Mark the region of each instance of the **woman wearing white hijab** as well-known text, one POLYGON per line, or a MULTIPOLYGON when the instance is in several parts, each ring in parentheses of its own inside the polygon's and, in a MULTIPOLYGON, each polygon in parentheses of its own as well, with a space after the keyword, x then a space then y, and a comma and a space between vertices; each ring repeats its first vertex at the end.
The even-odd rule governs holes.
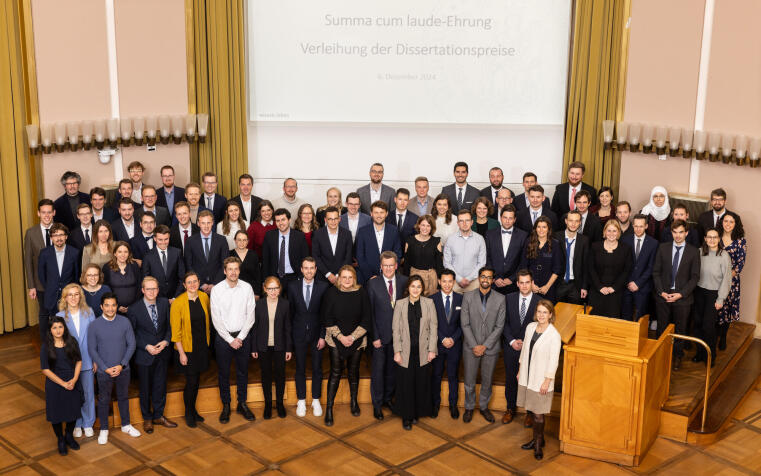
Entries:
POLYGON ((647 229, 646 233, 652 237, 659 241, 664 228, 667 224, 671 211, 668 194, 665 188, 661 186, 654 186, 651 192, 649 203, 642 208, 641 213, 648 217, 647 229))

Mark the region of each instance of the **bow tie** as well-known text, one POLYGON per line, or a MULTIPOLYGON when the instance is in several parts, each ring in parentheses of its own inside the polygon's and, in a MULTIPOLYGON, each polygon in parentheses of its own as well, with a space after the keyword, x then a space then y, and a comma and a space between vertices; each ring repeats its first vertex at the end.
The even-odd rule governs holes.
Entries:
POLYGON ((512 230, 502 230, 502 234, 512 234, 512 230))
POLYGON ((146 242, 148 242, 152 240, 154 238, 151 236, 146 236, 144 237, 146 242))

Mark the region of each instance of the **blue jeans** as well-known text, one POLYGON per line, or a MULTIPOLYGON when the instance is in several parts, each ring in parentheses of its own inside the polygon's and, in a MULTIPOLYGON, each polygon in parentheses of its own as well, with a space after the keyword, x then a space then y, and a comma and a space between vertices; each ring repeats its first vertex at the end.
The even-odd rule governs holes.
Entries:
POLYGON ((76 422, 76 427, 83 428, 93 427, 96 418, 94 392, 94 378, 92 369, 80 371, 79 381, 81 382, 84 394, 84 402, 81 409, 81 417, 76 422))

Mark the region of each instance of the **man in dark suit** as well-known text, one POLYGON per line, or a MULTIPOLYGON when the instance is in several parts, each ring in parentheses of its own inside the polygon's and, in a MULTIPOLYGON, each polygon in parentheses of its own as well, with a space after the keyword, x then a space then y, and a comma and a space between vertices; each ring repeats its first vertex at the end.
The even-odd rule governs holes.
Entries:
POLYGON ((570 164, 568 170, 568 181, 557 186, 554 193, 551 207, 557 216, 562 216, 569 211, 575 208, 575 197, 578 192, 585 190, 590 194, 590 206, 597 203, 597 193, 595 188, 588 184, 582 181, 585 170, 585 165, 581 162, 576 161, 570 164))
POLYGON ((133 186, 132 182, 129 178, 125 178, 120 180, 118 186, 117 193, 114 199, 113 205, 113 209, 118 213, 120 204, 123 199, 128 199, 133 205, 133 209, 137 210, 140 204, 132 199, 133 186))
MULTIPOLYGON (((532 322, 537 305, 541 297, 537 294, 532 293, 533 278, 531 272, 525 268, 517 272, 517 291, 506 295, 506 314, 505 323, 502 334, 503 340, 503 357, 505 368, 505 388, 506 412, 502 419, 502 424, 508 424, 513 420, 517 406, 517 396, 518 386, 517 377, 519 369, 519 360, 527 325, 532 322)), ((527 414, 527 420, 531 417, 527 414)))
POLYGON ((225 237, 213 232, 213 214, 208 210, 204 210, 199 213, 198 222, 199 232, 188 239, 186 244, 184 256, 186 271, 192 270, 198 273, 201 284, 201 289, 208 294, 215 284, 225 279, 223 264, 224 260, 229 256, 229 248, 225 237))
MULTIPOLYGON (((496 203, 494 206, 494 213, 490 216, 499 222, 502 210, 508 205, 513 205, 514 199, 513 193, 508 187, 503 187, 497 192, 496 197, 496 203)), ((516 217, 517 215, 517 208, 516 210, 516 217)))
POLYGON ((201 184, 204 190, 202 198, 202 205, 213 212, 215 220, 215 224, 221 222, 224 218, 227 201, 226 197, 217 193, 216 193, 218 181, 215 173, 210 171, 203 174, 201 184))
POLYGON ((547 217, 551 222, 553 230, 558 230, 558 220, 556 214, 548 207, 544 205, 545 200, 544 189, 541 185, 533 185, 529 191, 529 198, 530 206, 517 213, 516 222, 516 226, 530 234, 533 230, 534 223, 538 217, 543 216, 547 217))
POLYGON ((443 187, 441 193, 446 194, 449 198, 452 205, 452 211, 456 214, 459 210, 464 209, 470 210, 474 202, 480 195, 480 191, 467 183, 467 178, 469 173, 468 164, 464 162, 457 162, 454 166, 454 171, 455 183, 443 187))
POLYGON ((338 271, 341 267, 352 263, 352 237, 350 231, 339 226, 339 210, 335 207, 328 207, 325 211, 325 227, 319 228, 312 235, 312 254, 316 262, 317 273, 321 280, 335 284, 338 275, 338 271))
MULTIPOLYGON (((523 174, 522 185, 525 191, 514 197, 513 204, 515 206, 518 213, 530 206, 530 202, 528 197, 529 189, 538 184, 536 175, 532 172, 527 172, 523 174)), ((547 209, 551 208, 550 200, 546 197, 545 197, 541 206, 547 209)))
POLYGON ((139 226, 134 219, 134 206, 131 199, 123 198, 119 200, 119 217, 112 224, 112 230, 115 241, 123 241, 129 243, 132 238, 137 234, 139 234, 139 226))
POLYGON ((647 226, 647 216, 638 213, 633 219, 631 227, 634 233, 622 236, 621 241, 632 249, 633 264, 627 287, 622 297, 622 304, 621 319, 636 320, 648 313, 648 307, 653 285, 652 276, 655 257, 659 246, 658 241, 646 234, 647 226))
POLYGON ((388 212, 388 208, 384 201, 376 201, 371 207, 373 223, 358 230, 356 240, 356 259, 358 263, 358 279, 360 284, 365 284, 370 278, 379 274, 380 270, 380 256, 383 251, 393 251, 400 260, 403 253, 397 227, 385 222, 388 212))
POLYGON ((173 211, 176 203, 181 202, 186 200, 183 188, 175 186, 175 172, 173 167, 169 165, 164 165, 160 171, 162 182, 162 186, 157 188, 157 193, 158 197, 156 203, 160 206, 165 208, 170 211, 173 211))
POLYGON ((90 202, 92 210, 92 222, 94 225, 97 221, 104 220, 110 224, 111 223, 118 218, 118 214, 113 208, 105 206, 106 202, 106 193, 104 189, 100 187, 93 187, 90 191, 90 202))
POLYGON ((565 230, 554 232, 554 238, 558 241, 564 265, 564 274, 558 277, 558 284, 556 292, 556 301, 579 304, 587 297, 588 286, 587 281, 587 269, 589 265, 588 258, 590 239, 579 231, 581 224, 581 215, 578 210, 567 212, 565 219, 565 230))
POLYGON ((183 201, 175 204, 174 214, 177 222, 170 227, 170 246, 179 249, 184 256, 186 246, 189 238, 199 233, 199 226, 190 222, 190 211, 188 203, 183 201))
POLYGON ((259 214, 259 209, 261 205, 262 199, 257 196, 252 194, 253 184, 253 177, 249 174, 242 174, 239 178, 239 194, 231 198, 230 201, 234 201, 240 205, 241 215, 244 221, 250 223, 257 219, 259 214))
MULTIPOLYGON (((685 241, 689 244, 700 249, 705 235, 700 233, 700 224, 696 227, 690 226, 689 219, 689 213, 685 204, 681 203, 677 203, 676 205, 672 206, 671 221, 682 220, 687 224, 687 235, 685 241)), ((673 241, 672 233, 669 227, 664 227, 659 240, 662 243, 669 243, 673 241)))
POLYGON ((274 211, 274 218, 276 229, 268 231, 265 235, 262 250, 262 277, 277 276, 282 283, 283 289, 287 289, 287 284, 300 277, 302 261, 309 255, 308 245, 302 231, 290 228, 290 213, 287 209, 281 208, 274 211))
POLYGON ((409 198, 409 190, 405 188, 399 188, 394 199, 395 207, 393 213, 389 213, 385 222, 396 226, 398 230, 400 242, 403 248, 409 236, 415 234, 415 226, 417 222, 418 215, 408 210, 409 198))
POLYGON ((579 231, 589 239, 590 244, 598 241, 602 241, 602 225, 599 219, 593 214, 589 212, 589 207, 591 203, 591 196, 585 189, 576 194, 575 201, 575 211, 579 212, 581 216, 581 224, 579 231))
POLYGON ((438 355, 433 361, 432 378, 433 406, 433 416, 437 417, 441 402, 441 387, 443 372, 446 367, 449 392, 448 396, 450 416, 454 419, 459 419, 458 401, 459 393, 459 365, 462 355, 462 330, 460 324, 460 315, 463 295, 453 291, 455 280, 455 272, 446 268, 441 274, 438 281, 441 290, 431 296, 437 312, 438 355))
POLYGON ((40 310, 40 332, 44 342, 44 337, 48 330, 48 322, 49 316, 54 316, 58 311, 57 305, 64 287, 69 284, 78 282, 80 275, 80 269, 79 250, 67 245, 68 229, 62 223, 55 223, 50 228, 50 236, 52 245, 42 249, 39 256, 37 272, 38 278, 44 293, 44 301, 40 302, 41 307, 45 310, 44 316, 40 310))
POLYGON ((322 408, 320 402, 323 375, 322 366, 322 352, 325 346, 325 327, 321 324, 320 309, 322 296, 328 290, 330 285, 326 281, 316 280, 317 266, 315 259, 307 257, 302 260, 301 273, 303 277, 290 282, 287 292, 290 304, 292 337, 294 345, 294 356, 296 365, 295 380, 297 399, 297 416, 302 417, 306 416, 306 359, 310 356, 312 367, 312 375, 311 390, 312 400, 311 404, 314 416, 318 417, 322 415, 322 408))
POLYGON ((378 162, 371 165, 369 174, 370 178, 370 183, 358 188, 356 192, 360 199, 360 210, 365 214, 370 214, 372 204, 376 201, 380 200, 386 203, 389 210, 392 210, 394 206, 394 189, 391 187, 382 183, 384 175, 384 166, 378 162))
MULTIPOLYGON (((668 324, 673 322, 675 326, 675 332, 679 334, 687 334, 687 324, 693 301, 693 292, 700 276, 700 258, 698 249, 686 243, 686 223, 680 220, 672 222, 671 227, 673 238, 673 243, 664 243, 659 246, 653 268, 653 282, 654 286, 656 314, 658 323, 657 332, 659 338, 668 324)), ((677 371, 680 367, 683 354, 683 344, 681 340, 674 340, 673 368, 677 371)))
POLYGON ((166 208, 156 205, 157 197, 158 196, 156 190, 152 185, 143 185, 141 192, 142 205, 137 205, 135 213, 135 218, 139 221, 144 213, 149 211, 153 213, 155 217, 156 226, 161 225, 170 226, 172 220, 170 212, 166 208))
MULTIPOLYGON (((721 226, 721 221, 723 217, 728 211, 726 207, 726 200, 727 196, 726 191, 722 188, 718 188, 711 191, 710 198, 710 203, 711 209, 700 214, 698 218, 698 229, 699 239, 701 244, 707 231, 721 226)), ((723 232, 724 231, 720 231, 720 237, 723 232)))
POLYGON ((341 215, 339 225, 340 227, 350 231, 352 238, 352 242, 356 244, 356 237, 358 230, 372 223, 370 216, 360 211, 360 200, 359 195, 355 192, 350 192, 346 198, 346 202, 347 212, 341 215))
POLYGON ((157 279, 159 284, 159 296, 172 300, 184 291, 182 284, 182 280, 185 274, 185 265, 182 256, 181 250, 174 247, 169 246, 170 238, 170 229, 165 225, 159 225, 155 230, 155 245, 152 250, 145 255, 142 265, 142 271, 143 277, 151 276, 157 279))
POLYGON ((69 233, 68 243, 79 250, 81 262, 82 251, 86 245, 90 244, 93 238, 92 215, 91 205, 82 203, 77 207, 77 217, 79 224, 69 233))
POLYGON ((156 225, 156 221, 152 212, 145 212, 140 219, 140 230, 130 241, 130 245, 132 250, 133 258, 142 262, 144 258, 155 246, 155 241, 154 232, 156 225))
POLYGON ((492 167, 489 172, 489 177, 490 185, 480 190, 480 196, 487 198, 492 203, 496 210, 497 204, 497 193, 504 188, 503 185, 504 175, 502 169, 498 167, 492 167))
POLYGON ((622 237, 633 234, 633 230, 631 220, 630 218, 631 214, 631 206, 629 202, 621 200, 616 205, 615 212, 615 216, 621 228, 622 232, 622 237))
POLYGON ((142 282, 143 299, 139 300, 130 306, 127 315, 135 334, 136 351, 134 356, 139 378, 139 401, 143 420, 143 428, 146 433, 152 433, 154 424, 174 429, 178 425, 165 417, 167 367, 172 354, 169 303, 165 297, 159 297, 159 283, 154 277, 145 277, 142 282))
MULTIPOLYGON (((40 253, 43 249, 53 244, 50 235, 50 228, 52 227, 55 213, 53 201, 49 199, 43 199, 38 202, 38 209, 37 213, 40 220, 39 225, 35 225, 27 229, 24 235, 24 250, 23 255, 25 279, 29 298, 38 302, 38 318, 40 322, 47 322, 48 312, 44 305, 44 287, 38 275, 38 266, 40 253)), ((40 325, 41 338, 43 331, 47 332, 46 326, 40 325)))
POLYGON ((381 408, 385 405, 389 407, 395 391, 395 376, 397 369, 394 360, 394 354, 392 334, 392 326, 394 306, 398 299, 403 298, 408 278, 401 274, 397 273, 398 262, 397 255, 390 251, 384 251, 380 258, 381 275, 369 280, 367 284, 367 291, 370 301, 372 312, 372 326, 370 332, 370 338, 372 343, 371 386, 371 394, 374 418, 382 420, 384 416, 381 408))
POLYGON ((507 294, 516 290, 515 280, 517 271, 525 267, 525 254, 524 250, 528 239, 528 233, 514 226, 516 212, 514 207, 508 203, 503 209, 500 217, 501 227, 497 229, 489 230, 486 233, 487 265, 495 270, 495 280, 493 286, 494 290, 503 294, 507 294))
POLYGON ((76 216, 76 211, 79 204, 82 203, 90 204, 90 199, 89 195, 79 191, 81 183, 81 177, 77 172, 67 171, 61 176, 61 183, 64 187, 65 193, 55 200, 54 204, 55 216, 55 222, 65 224, 68 230, 74 229, 78 223, 76 216))

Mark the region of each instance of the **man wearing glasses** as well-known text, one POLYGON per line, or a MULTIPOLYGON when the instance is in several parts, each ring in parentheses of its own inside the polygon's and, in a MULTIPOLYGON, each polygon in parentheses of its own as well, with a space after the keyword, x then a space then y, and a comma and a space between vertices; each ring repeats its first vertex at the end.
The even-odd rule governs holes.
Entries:
POLYGON ((71 171, 66 171, 60 179, 65 191, 54 203, 55 215, 55 222, 65 224, 68 231, 75 228, 79 223, 76 215, 78 207, 81 203, 90 204, 90 196, 80 191, 81 177, 77 172, 71 171))
POLYGON ((227 201, 226 197, 217 193, 216 192, 218 183, 217 178, 214 172, 205 172, 202 177, 202 182, 201 184, 203 189, 202 202, 202 206, 212 211, 215 223, 221 222, 224 218, 227 201))
POLYGON ((80 271, 79 249, 66 245, 68 230, 64 224, 56 223, 49 228, 52 245, 41 250, 38 262, 38 277, 44 291, 43 300, 40 304, 39 324, 41 337, 44 343, 47 332, 49 316, 57 313, 57 305, 60 299, 62 290, 68 284, 78 282, 80 271))
POLYGON ((473 219, 470 211, 463 209, 458 212, 457 221, 459 230, 448 238, 443 253, 443 267, 454 271, 456 275, 454 291, 460 293, 468 292, 479 288, 477 279, 479 269, 487 264, 487 255, 485 242, 481 235, 471 230, 473 219))

